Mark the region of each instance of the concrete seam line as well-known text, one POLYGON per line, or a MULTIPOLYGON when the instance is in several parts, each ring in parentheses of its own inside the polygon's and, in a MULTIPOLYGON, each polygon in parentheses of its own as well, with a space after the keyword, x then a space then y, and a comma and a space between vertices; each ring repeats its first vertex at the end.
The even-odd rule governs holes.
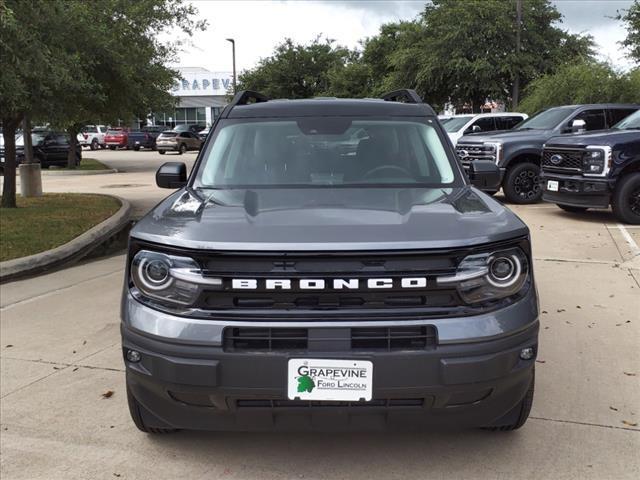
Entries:
POLYGON ((637 244, 633 238, 622 224, 617 224, 618 229, 629 246, 632 254, 634 257, 640 255, 640 248, 637 244))
POLYGON ((530 416, 530 419, 560 423, 579 425, 583 426, 603 428, 623 430, 636 432, 640 431, 639 429, 631 427, 622 427, 611 425, 599 424, 593 423, 568 420, 556 419, 540 417, 530 416))
POLYGON ((122 229, 130 221, 131 211, 131 206, 128 201, 117 196, 104 194, 95 194, 117 199, 122 206, 115 214, 68 242, 55 248, 29 256, 6 261, 0 263, 0 283, 59 264, 63 263, 71 259, 77 259, 87 254, 91 251, 90 247, 95 247, 122 229))

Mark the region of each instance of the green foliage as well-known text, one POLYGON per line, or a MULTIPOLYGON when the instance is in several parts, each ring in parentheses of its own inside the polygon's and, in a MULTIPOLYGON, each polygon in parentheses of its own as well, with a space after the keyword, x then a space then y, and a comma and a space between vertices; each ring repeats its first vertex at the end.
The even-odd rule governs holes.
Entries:
POLYGON ((310 45, 295 44, 291 39, 287 39, 276 47, 273 55, 260 61, 257 67, 251 70, 244 72, 239 76, 238 90, 246 89, 257 90, 273 98, 307 98, 327 94, 330 90, 330 81, 331 71, 335 75, 336 69, 343 67, 351 57, 350 52, 345 48, 338 46, 334 46, 332 40, 316 38, 310 45))
POLYGON ((629 58, 633 59, 636 63, 640 63, 640 0, 635 0, 631 7, 626 11, 624 15, 619 15, 618 18, 622 20, 626 25, 627 31, 627 37, 621 42, 624 47, 628 49, 629 53, 628 54, 629 58))
POLYGON ((640 68, 625 74, 619 73, 607 64, 594 62, 585 62, 563 66, 556 73, 547 75, 533 81, 525 92, 526 96, 520 106, 524 112, 531 113, 553 106, 560 105, 590 103, 640 103, 640 68))

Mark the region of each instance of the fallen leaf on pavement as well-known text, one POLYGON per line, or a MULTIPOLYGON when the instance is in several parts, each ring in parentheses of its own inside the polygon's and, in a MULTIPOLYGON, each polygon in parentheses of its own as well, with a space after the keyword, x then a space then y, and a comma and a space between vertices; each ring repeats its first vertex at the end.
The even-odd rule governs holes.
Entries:
POLYGON ((544 311, 543 309, 542 314, 548 314, 548 313, 545 309, 544 311))
POLYGON ((102 397, 105 398, 110 398, 115 393, 111 390, 108 390, 103 393, 102 392, 102 397))
POLYGON ((536 360, 536 363, 543 363, 543 364, 547 362, 544 360, 536 360))
POLYGON ((10 348, 14 346, 12 344, 8 344, 4 347, 6 348, 10 348))
POLYGON ((632 422, 625 420, 623 420, 622 423, 628 426, 635 427, 638 425, 636 422, 632 422))
POLYGON ((630 372, 624 372, 623 371, 624 375, 631 376, 636 376, 636 373, 630 372))
POLYGON ((576 305, 577 310, 578 309, 581 309, 581 306, 580 305, 576 305))
POLYGON ((557 312, 560 313, 567 311, 564 309, 557 309, 557 312))
POLYGON ((609 410, 610 409, 614 411, 618 411, 618 408, 612 407, 614 406, 609 406, 609 410))

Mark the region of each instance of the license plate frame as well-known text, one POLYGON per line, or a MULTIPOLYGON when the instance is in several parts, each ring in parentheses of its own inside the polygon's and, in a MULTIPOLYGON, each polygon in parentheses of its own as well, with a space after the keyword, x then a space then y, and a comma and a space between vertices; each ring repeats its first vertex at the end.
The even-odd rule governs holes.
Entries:
POLYGON ((547 190, 553 192, 558 192, 559 190, 559 181, 549 180, 547 182, 547 190))

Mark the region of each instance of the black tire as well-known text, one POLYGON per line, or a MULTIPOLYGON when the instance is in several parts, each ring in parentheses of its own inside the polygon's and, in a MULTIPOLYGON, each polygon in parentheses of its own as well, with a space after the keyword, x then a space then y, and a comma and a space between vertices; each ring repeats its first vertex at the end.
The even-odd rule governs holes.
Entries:
POLYGON ((618 181, 612 200, 612 207, 614 214, 619 221, 626 223, 636 225, 640 224, 640 172, 636 172, 627 175, 618 181))
POLYGON ((162 434, 173 433, 179 430, 176 429, 148 427, 144 422, 142 412, 143 407, 140 405, 131 392, 128 385, 126 389, 128 405, 131 417, 134 423, 139 430, 146 433, 157 434, 162 434))
POLYGON ((133 150, 136 151, 140 151, 140 147, 138 146, 134 147, 133 146, 133 150))
POLYGON ((91 141, 90 146, 90 150, 94 151, 98 149, 99 148, 99 144, 97 139, 95 138, 91 141))
POLYGON ((529 416, 532 407, 535 387, 535 368, 532 372, 532 376, 530 385, 523 399, 510 411, 505 415, 499 419, 491 426, 485 428, 491 431, 512 431, 521 428, 526 422, 529 416))
POLYGON ((484 191, 483 189, 483 193, 484 193, 490 196, 493 196, 499 192, 499 190, 484 191))
POLYGON ((109 148, 111 150, 116 150, 116 146, 112 145, 110 145, 109 148))
POLYGON ((163 155, 167 152, 164 150, 159 150, 159 152, 158 150, 159 154, 163 155))
POLYGON ((183 144, 180 144, 178 152, 179 155, 183 155, 187 150, 186 146, 183 142, 183 144))
POLYGON ((102 149, 106 149, 107 147, 107 145, 105 144, 100 144, 100 148, 102 149))
POLYGON ((586 211, 588 207, 580 207, 570 206, 568 205, 556 204, 559 208, 567 212, 572 213, 582 213, 586 211))
POLYGON ((507 171, 503 185, 503 189, 505 196, 509 202, 516 204, 530 204, 538 202, 541 199, 543 191, 539 183, 540 167, 534 163, 524 162, 515 165, 507 171))

